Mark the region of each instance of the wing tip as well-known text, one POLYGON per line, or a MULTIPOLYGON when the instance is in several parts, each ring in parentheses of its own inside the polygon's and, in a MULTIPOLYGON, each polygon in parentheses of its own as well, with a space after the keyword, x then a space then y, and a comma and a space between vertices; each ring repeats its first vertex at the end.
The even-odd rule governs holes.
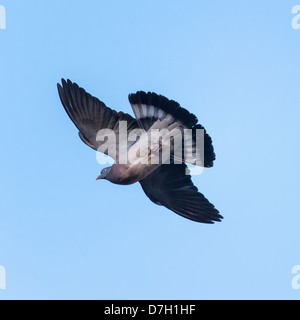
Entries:
POLYGON ((63 87, 63 88, 68 86, 72 86, 74 85, 78 86, 77 84, 69 79, 61 78, 61 83, 57 83, 57 85, 63 87))
POLYGON ((193 137, 195 140, 197 128, 198 129, 204 130, 204 167, 208 168, 212 168, 214 165, 214 161, 216 160, 216 156, 214 148, 212 139, 203 126, 199 124, 196 124, 192 129, 193 133, 193 137))
POLYGON ((219 215, 217 216, 219 217, 208 217, 206 218, 198 216, 184 214, 184 213, 180 211, 177 211, 170 209, 176 213, 182 218, 192 221, 204 224, 208 224, 213 225, 216 223, 219 223, 223 221, 223 216, 219 215))

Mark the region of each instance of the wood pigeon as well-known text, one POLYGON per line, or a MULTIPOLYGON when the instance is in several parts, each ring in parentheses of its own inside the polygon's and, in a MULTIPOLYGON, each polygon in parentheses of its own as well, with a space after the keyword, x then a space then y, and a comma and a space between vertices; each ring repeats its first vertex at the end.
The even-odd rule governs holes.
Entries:
MULTIPOLYGON (((146 93, 142 91, 129 95, 129 101, 133 110, 135 117, 123 112, 117 112, 109 108, 102 102, 71 81, 62 79, 62 85, 58 83, 58 90, 60 98, 66 112, 79 131, 79 135, 82 141, 90 147, 113 158, 115 163, 110 167, 103 169, 97 180, 105 179, 115 184, 127 185, 139 182, 145 193, 155 204, 163 206, 188 219, 198 222, 211 224, 223 219, 218 210, 200 193, 192 181, 186 163, 192 163, 198 156, 195 151, 196 140, 195 135, 197 129, 202 129, 204 133, 204 152, 202 167, 212 167, 215 159, 215 155, 212 140, 201 125, 197 124, 198 120, 195 115, 183 108, 176 102, 165 97, 151 92, 146 93), (187 130, 192 138, 190 157, 181 151, 178 153, 174 146, 175 136, 184 131, 187 130), (162 160, 162 150, 163 144, 162 139, 168 135, 170 154, 169 161, 162 160), (156 133, 165 132, 164 136, 160 136, 154 144, 152 135, 154 131, 156 133), (178 162, 178 154, 183 156, 178 162)), ((181 146, 188 143, 181 137, 178 141, 182 142, 181 146)))

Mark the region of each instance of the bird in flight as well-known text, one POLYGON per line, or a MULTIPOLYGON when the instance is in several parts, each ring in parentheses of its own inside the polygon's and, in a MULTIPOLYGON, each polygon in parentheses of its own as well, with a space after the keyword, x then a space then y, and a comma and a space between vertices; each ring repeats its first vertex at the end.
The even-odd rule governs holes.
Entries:
POLYGON ((69 80, 62 79, 62 84, 58 84, 58 91, 63 106, 68 115, 79 131, 79 136, 84 143, 95 150, 107 155, 114 159, 114 164, 102 170, 97 180, 105 179, 115 184, 128 185, 139 182, 146 195, 157 205, 164 206, 183 217, 198 222, 211 224, 223 219, 218 210, 201 194, 193 183, 186 162, 208 168, 213 166, 215 155, 211 139, 204 128, 199 124, 196 116, 180 106, 177 102, 151 92, 146 93, 142 91, 129 95, 129 100, 135 116, 113 110, 106 106, 103 102, 89 94, 85 90, 69 80), (202 132, 203 152, 197 152, 198 140, 197 130, 202 132), (188 140, 183 134, 187 132, 188 140), (169 153, 163 151, 169 148, 169 153))

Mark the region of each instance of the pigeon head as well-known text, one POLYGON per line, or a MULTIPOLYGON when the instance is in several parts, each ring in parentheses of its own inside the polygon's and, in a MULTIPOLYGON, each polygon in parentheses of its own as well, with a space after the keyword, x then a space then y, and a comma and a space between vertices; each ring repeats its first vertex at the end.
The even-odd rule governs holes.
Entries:
POLYGON ((106 167, 108 168, 104 168, 101 172, 99 176, 98 176, 96 180, 106 179, 107 178, 107 174, 110 172, 111 168, 112 167, 106 167))

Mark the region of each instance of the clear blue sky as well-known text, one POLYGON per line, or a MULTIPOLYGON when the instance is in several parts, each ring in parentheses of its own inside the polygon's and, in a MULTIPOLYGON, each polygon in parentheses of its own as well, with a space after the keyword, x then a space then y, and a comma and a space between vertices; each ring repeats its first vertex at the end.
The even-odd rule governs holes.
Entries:
POLYGON ((150 1, 1 0, 7 11, 7 30, 0 30, 0 105, 1 109, 0 206, 0 264, 7 269, 7 289, 0 291, 0 299, 300 299, 300 291, 292 288, 292 266, 300 264, 299 156, 300 80, 299 75, 300 31, 292 28, 292 7, 300 2, 284 0, 276 1, 207 1, 150 1), (213 225, 198 224, 184 219, 161 207, 154 205, 143 193, 139 185, 125 187, 94 181, 101 169, 94 152, 81 142, 74 127, 62 107, 57 94, 56 84, 62 77, 69 78, 116 110, 131 111, 126 95, 137 90, 154 91, 177 101, 194 113, 212 136, 217 156, 216 166, 193 179, 199 189, 220 211, 225 218, 223 222, 213 225))

